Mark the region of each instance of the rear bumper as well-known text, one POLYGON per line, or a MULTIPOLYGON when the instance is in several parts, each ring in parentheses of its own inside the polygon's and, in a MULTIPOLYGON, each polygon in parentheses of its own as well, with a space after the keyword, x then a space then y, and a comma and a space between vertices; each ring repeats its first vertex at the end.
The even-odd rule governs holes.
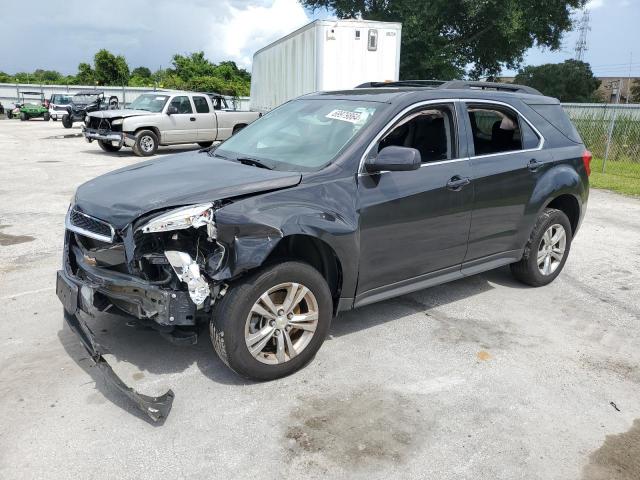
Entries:
POLYGON ((79 289, 77 283, 63 271, 58 271, 57 275, 56 290, 57 294, 64 306, 64 317, 68 326, 77 336, 105 380, 131 400, 133 404, 155 422, 167 417, 171 409, 174 397, 174 393, 170 390, 158 397, 153 397, 141 394, 126 385, 116 374, 104 358, 103 354, 108 353, 103 347, 96 342, 93 333, 87 325, 77 316, 81 302, 79 289))
POLYGON ((82 129, 85 139, 89 142, 96 140, 111 142, 119 147, 126 146, 132 147, 135 142, 135 136, 133 135, 122 132, 116 132, 109 130, 103 130, 88 128, 84 125, 82 129))

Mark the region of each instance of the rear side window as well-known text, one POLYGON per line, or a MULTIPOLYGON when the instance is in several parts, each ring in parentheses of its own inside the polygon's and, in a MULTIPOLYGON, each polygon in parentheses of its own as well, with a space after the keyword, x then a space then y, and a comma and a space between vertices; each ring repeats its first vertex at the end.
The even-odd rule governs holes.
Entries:
POLYGON ((486 155, 521 150, 523 147, 523 141, 517 114, 509 109, 497 106, 482 104, 477 105, 468 105, 467 109, 473 136, 475 155, 486 155))
POLYGON ((197 113, 209 113, 210 109, 205 97, 193 96, 193 100, 196 110, 197 113))
POLYGON ((536 105, 529 104, 530 107, 546 120, 566 137, 572 141, 578 143, 582 143, 582 139, 560 104, 544 104, 536 105))

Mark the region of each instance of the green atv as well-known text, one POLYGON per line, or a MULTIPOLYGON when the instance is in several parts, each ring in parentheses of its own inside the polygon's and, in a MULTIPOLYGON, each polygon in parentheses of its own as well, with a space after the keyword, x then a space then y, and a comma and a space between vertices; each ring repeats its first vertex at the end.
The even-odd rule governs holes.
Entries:
POLYGON ((33 118, 42 118, 46 121, 49 121, 50 117, 49 111, 45 104, 45 98, 43 93, 39 92, 32 92, 24 91, 19 93, 20 99, 13 110, 7 110, 7 118, 19 118, 23 121, 29 120, 33 118), (25 96, 37 97, 41 100, 39 103, 25 101, 25 96))

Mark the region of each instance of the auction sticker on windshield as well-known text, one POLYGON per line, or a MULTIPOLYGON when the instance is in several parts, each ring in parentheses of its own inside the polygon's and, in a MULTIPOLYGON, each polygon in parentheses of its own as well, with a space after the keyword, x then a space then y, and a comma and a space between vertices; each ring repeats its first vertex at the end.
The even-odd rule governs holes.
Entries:
POLYGON ((355 112, 343 110, 335 109, 325 116, 326 118, 339 120, 344 121, 355 124, 360 122, 362 116, 362 112, 355 112))

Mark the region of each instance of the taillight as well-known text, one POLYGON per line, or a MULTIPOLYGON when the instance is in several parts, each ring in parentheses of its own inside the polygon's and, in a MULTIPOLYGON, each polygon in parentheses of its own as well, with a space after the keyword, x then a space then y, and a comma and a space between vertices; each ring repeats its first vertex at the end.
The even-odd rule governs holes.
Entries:
POLYGON ((590 151, 586 150, 585 150, 582 156, 583 163, 587 174, 589 177, 591 173, 591 169, 590 164, 592 159, 592 155, 590 151))

